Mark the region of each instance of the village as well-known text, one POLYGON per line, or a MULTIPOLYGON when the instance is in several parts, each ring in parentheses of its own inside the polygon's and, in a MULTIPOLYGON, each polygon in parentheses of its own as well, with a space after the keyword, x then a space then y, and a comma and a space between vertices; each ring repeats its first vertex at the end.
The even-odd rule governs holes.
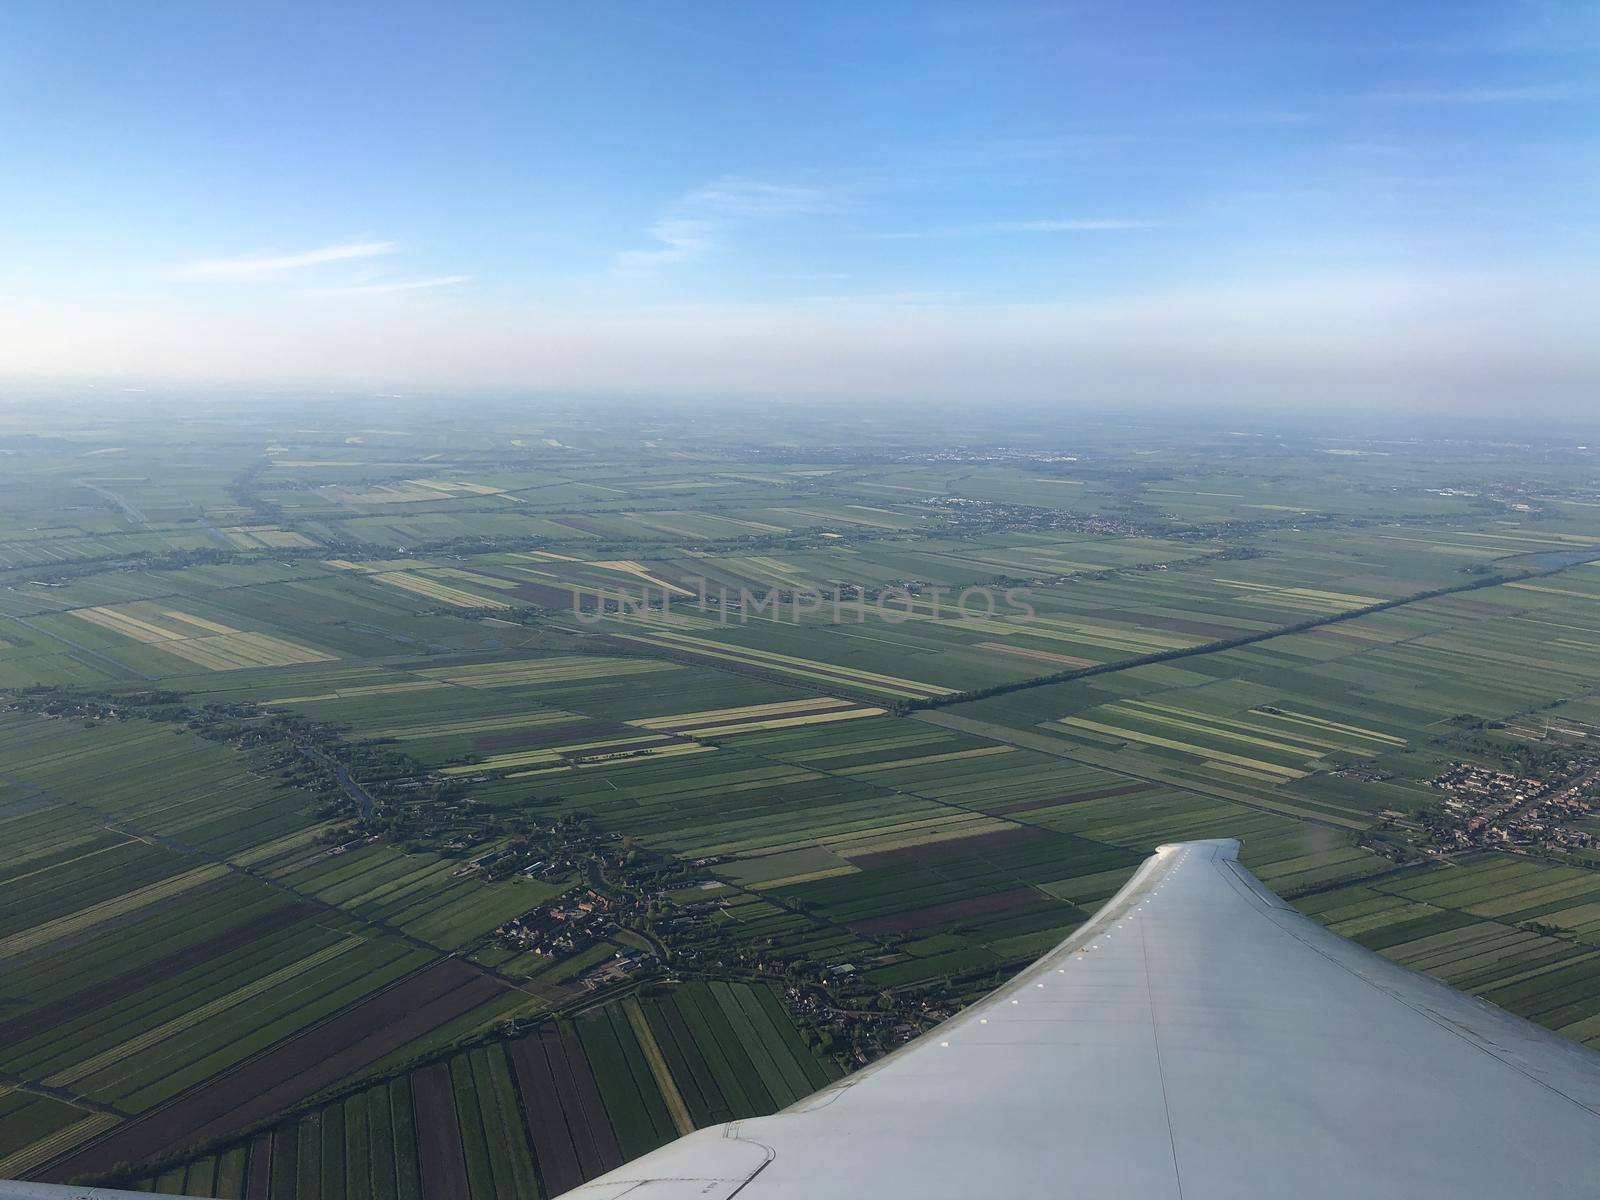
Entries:
POLYGON ((1591 825, 1600 797, 1600 755, 1573 756, 1543 777, 1524 776, 1458 761, 1430 782, 1433 787, 1444 793, 1437 815, 1447 819, 1430 821, 1437 837, 1459 849, 1488 848, 1518 853, 1555 850, 1586 851, 1600 844, 1591 825))
POLYGON ((556 898, 496 928, 495 936, 505 945, 559 961, 578 954, 605 941, 616 945, 613 954, 583 973, 577 982, 590 992, 647 972, 657 960, 656 954, 619 940, 618 913, 633 908, 626 899, 616 900, 589 887, 575 886, 556 898))

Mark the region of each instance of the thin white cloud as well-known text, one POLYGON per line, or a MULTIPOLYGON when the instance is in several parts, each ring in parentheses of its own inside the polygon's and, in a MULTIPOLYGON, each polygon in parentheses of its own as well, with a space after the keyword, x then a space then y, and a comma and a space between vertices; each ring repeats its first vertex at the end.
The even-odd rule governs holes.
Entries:
POLYGON ((657 246, 621 251, 613 259, 613 274, 637 276, 699 257, 720 245, 726 233, 743 225, 836 211, 840 205, 837 197, 821 189, 783 185, 729 176, 681 196, 648 231, 657 246))
POLYGON ((783 311, 784 307, 803 312, 807 306, 825 306, 833 309, 846 308, 884 310, 894 308, 948 307, 962 302, 966 294, 957 291, 919 290, 876 292, 833 292, 796 295, 774 305, 774 311, 783 311))
POLYGON ((1117 219, 1067 219, 1061 220, 1045 219, 1041 220, 994 222, 977 228, 985 232, 1014 233, 1096 232, 1144 229, 1153 227, 1153 222, 1139 220, 1117 219))
POLYGON ((659 220, 649 231, 650 235, 658 244, 655 248, 624 251, 616 256, 614 268, 620 274, 639 274, 696 257, 712 247, 716 228, 712 222, 697 219, 675 218, 659 220))
POLYGON ((803 215, 832 211, 838 207, 837 199, 820 189, 773 184, 729 177, 689 194, 683 202, 686 207, 737 218, 750 219, 803 215))
POLYGON ((1370 94, 1370 99, 1399 104, 1428 105, 1485 105, 1554 102, 1578 98, 1592 94, 1592 89, 1566 84, 1444 89, 1402 89, 1378 91, 1370 94))
POLYGON ((325 264, 378 257, 393 253, 397 248, 395 243, 387 241, 362 241, 333 244, 298 253, 271 255, 251 255, 194 261, 179 267, 175 273, 178 278, 193 280, 217 280, 248 281, 274 277, 284 273, 325 264))
POLYGON ((964 226, 930 230, 897 232, 874 235, 878 238, 892 240, 978 237, 999 235, 1114 232, 1150 229, 1159 227, 1161 223, 1135 219, 1109 218, 1078 218, 1074 219, 1043 219, 985 222, 964 226))
POLYGON ((451 275, 420 279, 324 288, 306 289, 300 294, 314 296, 378 295, 455 286, 468 282, 471 277, 464 275, 451 275))

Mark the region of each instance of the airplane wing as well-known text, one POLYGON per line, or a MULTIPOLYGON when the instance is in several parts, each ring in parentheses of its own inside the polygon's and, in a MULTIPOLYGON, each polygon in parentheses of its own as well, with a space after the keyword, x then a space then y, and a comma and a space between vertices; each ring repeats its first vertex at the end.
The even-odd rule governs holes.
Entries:
POLYGON ((1004 987, 909 1045, 777 1115, 700 1130, 565 1194, 571 1200, 780 1200, 1102 1197, 1118 1200, 1307 1200, 1391 1197, 1410 1199, 1600 1197, 1600 1055, 1348 942, 1289 908, 1238 864, 1236 840, 1164 845, 1086 926, 1004 987))
MULTIPOLYGON (((1290 909, 1238 864, 1236 840, 1164 845, 1087 925, 1011 982, 915 1042, 779 1114, 700 1130, 565 1194, 571 1200, 976 1200, 1059 1197, 1117 1200, 1322 1200, 1381 1197, 1451 1200, 1600 1197, 1600 1055, 1358 947, 1290 909)), ((0 1200, 120 1200, 133 1194, 0 1182, 0 1200)))

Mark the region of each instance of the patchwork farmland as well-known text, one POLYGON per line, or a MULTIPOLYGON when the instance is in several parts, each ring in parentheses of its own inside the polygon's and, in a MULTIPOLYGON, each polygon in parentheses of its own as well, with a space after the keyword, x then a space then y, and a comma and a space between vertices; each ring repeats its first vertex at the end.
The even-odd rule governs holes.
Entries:
POLYGON ((196 1158, 176 1161, 157 1173, 119 1180, 137 1189, 245 1200, 261 1197, 357 1198, 455 1196, 482 1200, 555 1196, 695 1128, 776 1111, 839 1077, 837 1065, 804 1046, 772 988, 738 983, 696 983, 599 1007, 576 1018, 448 1056, 357 1090, 196 1158))
POLYGON ((723 441, 681 425, 600 433, 582 420, 445 426, 414 415, 404 434, 239 416, 227 435, 184 446, 79 427, 9 454, 0 507, 0 1176, 91 1180, 250 1200, 554 1195, 689 1129, 780 1108, 912 1037, 1070 934, 1158 844, 1238 836, 1251 871, 1332 929, 1586 1043, 1600 1038, 1594 802, 1600 715, 1600 508, 1588 469, 1553 452, 1464 445, 1334 457, 1314 438, 1253 458, 1231 441, 1101 430, 1071 453, 959 449, 872 435, 853 447, 798 427, 784 453, 735 420, 723 441))

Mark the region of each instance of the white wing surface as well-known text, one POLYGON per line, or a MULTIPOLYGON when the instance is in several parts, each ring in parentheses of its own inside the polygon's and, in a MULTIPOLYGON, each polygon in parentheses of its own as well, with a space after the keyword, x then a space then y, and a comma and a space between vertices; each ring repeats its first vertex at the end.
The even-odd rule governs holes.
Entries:
POLYGON ((900 1051, 777 1115, 700 1130, 566 1194, 574 1200, 792 1200, 1093 1197, 1111 1200, 1309 1200, 1384 1197, 1451 1200, 1600 1196, 1600 1055, 1357 947, 1288 908, 1237 863, 1235 840, 1164 845, 1085 927, 1006 986, 900 1051))

